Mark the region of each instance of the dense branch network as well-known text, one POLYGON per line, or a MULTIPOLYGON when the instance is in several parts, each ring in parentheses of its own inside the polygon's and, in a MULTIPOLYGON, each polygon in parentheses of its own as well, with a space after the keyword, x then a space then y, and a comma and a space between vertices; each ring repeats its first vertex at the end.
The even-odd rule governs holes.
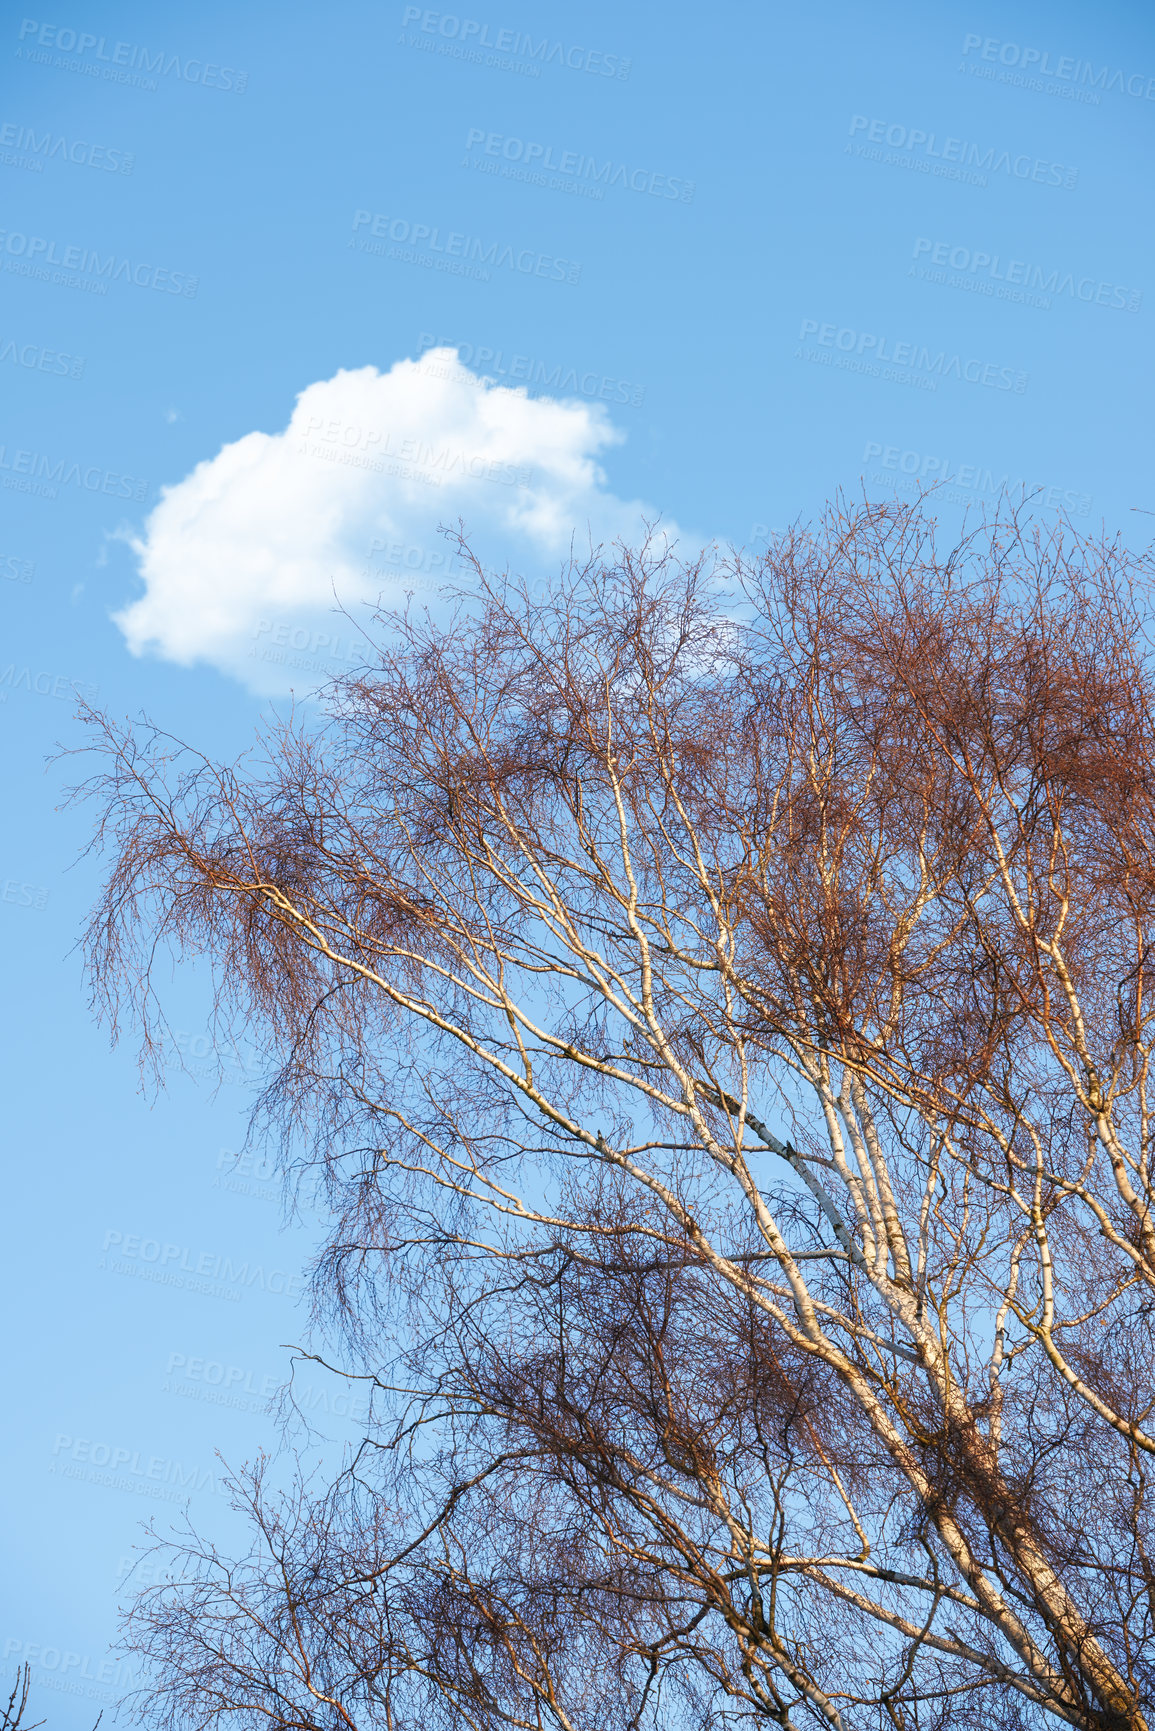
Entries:
POLYGON ((568 572, 543 595, 487 583, 448 627, 394 620, 377 664, 336 688, 327 727, 270 736, 265 763, 224 769, 148 733, 107 730, 102 837, 115 862, 91 935, 96 980, 112 1004, 127 992, 155 1035, 150 959, 165 941, 212 958, 227 1012, 265 1040, 277 1073, 264 1107, 309 1147, 327 1183, 334 1229, 316 1278, 346 1322, 350 1369, 374 1389, 374 1419, 354 1460, 324 1495, 273 1496, 259 1472, 237 1486, 256 1538, 243 1566, 190 1537, 183 1586, 149 1589, 133 1625, 156 1678, 144 1711, 189 1725, 562 1727, 720 1725, 1147 1727, 1155 1602, 1148 1489, 1155 1451, 1148 931, 1153 909, 1154 687, 1124 557, 1008 520, 943 556, 917 510, 842 512, 724 574, 643 550, 568 572))

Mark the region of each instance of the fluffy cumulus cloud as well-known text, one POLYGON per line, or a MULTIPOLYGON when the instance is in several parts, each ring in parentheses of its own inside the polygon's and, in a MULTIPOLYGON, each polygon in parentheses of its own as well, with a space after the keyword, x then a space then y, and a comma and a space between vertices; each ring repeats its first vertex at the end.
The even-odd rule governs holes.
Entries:
POLYGON ((611 493, 598 458, 622 438, 599 405, 537 398, 471 373, 449 348, 379 371, 372 367, 343 371, 302 391, 284 432, 246 434, 167 489, 133 544, 145 590, 115 618, 134 654, 155 653, 180 663, 208 662, 266 693, 308 687, 356 654, 356 626, 334 611, 335 599, 358 621, 367 603, 399 604, 407 592, 431 591, 461 575, 452 549, 437 528, 464 520, 469 541, 485 564, 542 573, 567 555, 574 536, 579 547, 636 535, 654 509, 611 493))

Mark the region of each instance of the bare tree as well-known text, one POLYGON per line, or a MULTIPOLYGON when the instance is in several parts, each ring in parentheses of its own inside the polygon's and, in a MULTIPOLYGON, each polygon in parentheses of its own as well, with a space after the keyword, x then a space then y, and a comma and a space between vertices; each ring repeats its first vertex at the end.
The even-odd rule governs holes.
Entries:
POLYGON ((41 1720, 27 1726, 25 1719, 29 1698, 31 1677, 29 1663, 24 1663, 18 1670, 7 1703, 0 1705, 0 1731, 37 1731, 46 1721, 41 1720))
MULTIPOLYGON (((46 1722, 43 1718, 30 1724, 26 1721, 31 1685, 31 1668, 28 1661, 19 1666, 6 1704, 0 1700, 0 1731, 38 1731, 46 1722)), ((100 1712, 92 1730, 97 1731, 103 1717, 104 1712, 100 1712)))
POLYGON ((334 1224, 315 1282, 345 1320, 350 1368, 370 1378, 376 1410, 359 1453, 328 1491, 271 1495, 260 1471, 236 1486, 254 1521, 254 1551, 238 1564, 192 1537, 176 1550, 184 1583, 146 1592, 131 1627, 155 1680, 143 1710, 168 1725, 596 1727, 784 1725, 1146 1728, 1154 1683, 1150 1486, 1155 1457, 1149 951, 1155 907, 1155 687, 1130 561, 1117 549, 1004 521, 943 554, 921 509, 843 511, 719 576, 643 550, 569 572, 543 595, 489 585, 446 627, 394 619, 376 665, 335 689, 328 724, 270 735, 263 763, 217 767, 151 732, 107 730, 101 837, 115 861, 90 937, 96 981, 112 1012, 127 997, 159 1039, 150 960, 165 942, 214 962, 224 1014, 264 1040, 276 1074, 262 1107, 325 1176, 334 1224))

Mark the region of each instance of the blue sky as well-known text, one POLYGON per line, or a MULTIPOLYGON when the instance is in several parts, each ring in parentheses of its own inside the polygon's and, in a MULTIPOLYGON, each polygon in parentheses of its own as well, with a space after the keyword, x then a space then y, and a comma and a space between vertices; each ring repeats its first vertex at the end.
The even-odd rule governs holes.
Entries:
MULTIPOLYGON (((141 1093, 130 1040, 113 1050, 91 1017, 75 942, 96 882, 82 814, 58 809, 71 766, 45 768, 55 744, 75 744, 74 687, 120 716, 141 712, 209 750, 241 750, 262 713, 348 660, 365 600, 435 595, 449 568, 438 525, 463 515, 485 560, 547 573, 574 536, 632 534, 645 512, 692 546, 714 539, 750 544, 844 489, 879 496, 947 476, 939 511, 952 525, 1006 481, 1042 487, 1042 506, 1145 545, 1154 508, 1150 419, 1155 28, 1149 8, 1132 5, 657 6, 473 0, 459 13, 395 4, 138 6, 77 0, 72 11, 3 14, 0 125, 0 504, 0 715, 6 783, 0 914, 6 957, 8 1296, 2 1447, 9 1541, 0 1637, 9 1667, 26 1656, 51 1726, 86 1731, 121 1681, 109 1655, 122 1573, 145 1519, 173 1520, 187 1497, 202 1526, 227 1532, 216 1451, 238 1463, 279 1434, 264 1408, 306 1326, 296 1296, 315 1233, 307 1215, 285 1226, 275 1178, 254 1154, 236 1167, 251 1076, 240 1053, 214 1089, 203 982, 186 971, 172 982, 168 1091, 141 1093)), ((306 1376, 304 1401, 333 1447, 356 1429, 347 1394, 306 1376)))

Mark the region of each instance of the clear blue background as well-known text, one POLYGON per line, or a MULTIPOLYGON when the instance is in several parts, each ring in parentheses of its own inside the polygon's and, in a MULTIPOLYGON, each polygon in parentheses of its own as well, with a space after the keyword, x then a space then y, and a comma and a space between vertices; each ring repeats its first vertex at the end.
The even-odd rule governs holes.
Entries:
MULTIPOLYGON (((459 16, 629 61, 624 79, 547 64, 532 78, 435 51, 454 38, 410 22, 426 51, 403 41, 402 4, 69 4, 34 21, 247 72, 243 92, 161 75, 152 91, 27 58, 38 37, 9 6, 0 25, 1 123, 133 153, 131 175, 50 158, 39 172, 0 151, 5 233, 46 236, 196 276, 195 297, 113 283, 103 297, 0 270, 0 462, 24 448, 150 482, 143 505, 65 485, 53 500, 0 485, 0 726, 5 744, 0 920, 4 949, 7 1310, 2 1439, 7 1538, 0 1635, 9 1668, 26 1656, 51 1726, 84 1730, 119 1691, 107 1661, 122 1573, 146 1516, 167 1524, 179 1507, 145 1492, 195 1470, 192 1510, 201 1525, 226 1533, 225 1503, 207 1485, 218 1449, 234 1463, 277 1441, 276 1421, 261 1410, 307 1320, 292 1298, 250 1284, 237 1299, 202 1294, 101 1265, 108 1233, 175 1245, 188 1265, 203 1256, 299 1275, 316 1236, 308 1216, 283 1229, 274 1179, 221 1161, 243 1138, 246 1085, 170 1069, 167 1093, 141 1094, 130 1043, 113 1050, 90 1016, 75 941, 96 883, 92 861, 75 863, 86 819, 58 808, 70 766, 45 768, 55 742, 74 743, 73 681, 121 715, 142 710, 206 748, 232 752, 250 738, 261 705, 223 675, 130 658, 108 614, 138 592, 124 531, 139 525, 157 490, 247 431, 282 429, 297 391, 337 370, 416 355, 423 332, 645 386, 641 406, 610 409, 629 438, 606 461, 613 491, 650 500, 696 532, 744 542, 815 509, 838 487, 877 495, 932 462, 1036 481, 1076 502, 1076 522, 1146 544, 1152 511, 1150 386, 1155 20, 1138 4, 640 5, 470 0, 459 16), (485 284, 350 251, 351 213, 361 207, 580 260, 576 287, 498 272, 485 284), (613 189, 597 202, 479 174, 462 165, 472 127, 622 161, 695 183, 689 204, 613 189), (910 274, 919 240, 1013 259, 1143 296, 1135 312, 1059 294, 1041 308, 910 274), (984 187, 856 152, 871 130, 914 130, 1078 172, 1075 186, 1049 186, 993 167, 984 187), (1027 377, 1023 391, 933 374, 935 390, 836 364, 864 334, 957 356, 982 378, 1027 377), (1026 88, 977 38, 1130 79, 1077 102, 1056 76, 1026 88), (46 348, 86 361, 79 379, 14 359, 46 348), (195 1398, 234 1366, 245 1405, 195 1398), (170 1374, 173 1355, 204 1360, 197 1382, 170 1374), (118 1449, 124 1488, 93 1477, 118 1449)), ((195 1072, 208 1050, 202 983, 186 975, 172 987, 172 1024, 195 1072)), ((946 519, 982 490, 974 478, 941 500, 946 519)))

